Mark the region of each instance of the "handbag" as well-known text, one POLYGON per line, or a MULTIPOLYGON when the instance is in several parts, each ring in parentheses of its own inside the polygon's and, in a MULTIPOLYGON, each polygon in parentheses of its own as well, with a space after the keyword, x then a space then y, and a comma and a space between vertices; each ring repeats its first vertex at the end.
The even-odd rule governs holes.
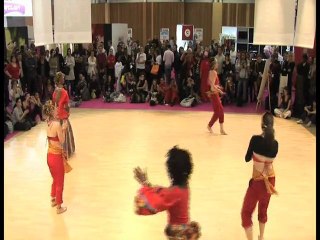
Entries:
POLYGON ((154 64, 152 67, 151 72, 151 74, 156 75, 158 74, 159 69, 159 65, 158 64, 154 64))
POLYGON ((65 75, 69 75, 70 71, 70 67, 68 66, 64 66, 62 71, 65 75))

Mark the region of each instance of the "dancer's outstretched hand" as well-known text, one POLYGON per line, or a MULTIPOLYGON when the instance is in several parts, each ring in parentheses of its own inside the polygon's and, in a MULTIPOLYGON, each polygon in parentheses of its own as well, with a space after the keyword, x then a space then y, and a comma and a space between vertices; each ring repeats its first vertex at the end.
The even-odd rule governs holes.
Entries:
POLYGON ((142 171, 140 167, 136 167, 135 169, 134 167, 134 176, 137 181, 141 184, 145 183, 147 180, 147 173, 142 171))

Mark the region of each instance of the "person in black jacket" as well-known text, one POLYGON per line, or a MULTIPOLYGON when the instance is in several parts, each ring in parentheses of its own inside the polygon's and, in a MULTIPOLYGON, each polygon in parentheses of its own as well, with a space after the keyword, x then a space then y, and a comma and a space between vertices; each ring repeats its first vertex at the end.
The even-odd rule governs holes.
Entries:
POLYGON ((261 125, 262 129, 262 134, 258 135, 254 135, 251 139, 245 158, 246 163, 253 159, 253 172, 252 177, 249 182, 249 186, 246 193, 241 211, 242 225, 244 229, 248 240, 253 240, 252 221, 252 214, 258 202, 258 215, 260 234, 258 238, 259 240, 263 240, 265 224, 267 221, 267 211, 271 195, 277 193, 274 187, 275 185, 275 175, 273 167, 273 162, 278 152, 278 143, 275 139, 273 126, 274 122, 273 115, 269 112, 263 113, 261 125))
POLYGON ((41 98, 42 101, 46 100, 45 99, 46 94, 45 93, 46 88, 48 79, 49 79, 49 73, 50 69, 49 64, 45 57, 45 55, 40 55, 40 59, 38 61, 37 68, 37 72, 38 78, 36 91, 40 94, 41 98))

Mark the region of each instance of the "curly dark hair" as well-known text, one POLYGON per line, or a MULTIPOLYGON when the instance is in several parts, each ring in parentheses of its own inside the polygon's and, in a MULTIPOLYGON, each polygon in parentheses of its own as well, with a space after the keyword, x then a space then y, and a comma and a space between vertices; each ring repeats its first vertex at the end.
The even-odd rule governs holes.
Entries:
POLYGON ((188 185, 188 181, 189 177, 192 172, 193 168, 192 157, 189 151, 187 150, 181 149, 176 146, 175 146, 171 149, 170 149, 166 155, 167 159, 166 166, 167 164, 167 169, 171 179, 172 179, 172 183, 173 185, 186 186, 188 185))

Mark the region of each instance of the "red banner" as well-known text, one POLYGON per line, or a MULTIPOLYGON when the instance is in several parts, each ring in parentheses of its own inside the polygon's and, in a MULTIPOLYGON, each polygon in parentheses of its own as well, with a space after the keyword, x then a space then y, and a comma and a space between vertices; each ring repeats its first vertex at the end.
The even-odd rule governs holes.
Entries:
POLYGON ((193 25, 183 25, 182 28, 182 40, 193 40, 193 25))

